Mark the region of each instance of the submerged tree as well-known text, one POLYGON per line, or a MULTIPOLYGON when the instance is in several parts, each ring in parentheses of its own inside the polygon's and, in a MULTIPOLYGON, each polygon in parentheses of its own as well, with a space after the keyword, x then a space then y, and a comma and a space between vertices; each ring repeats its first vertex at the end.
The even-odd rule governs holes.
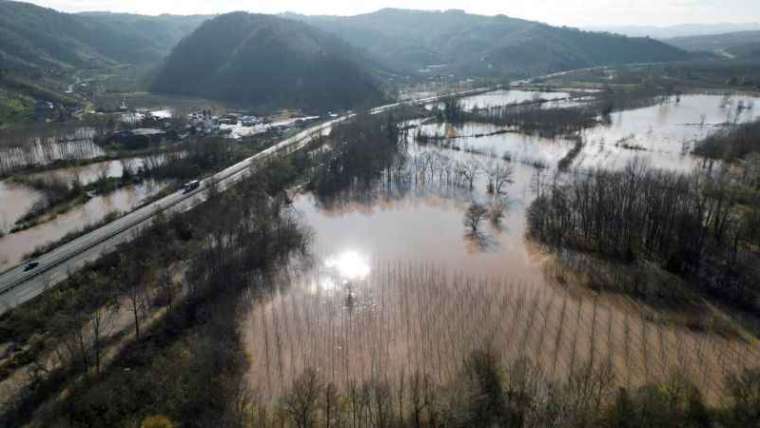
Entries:
POLYGON ((486 171, 488 175, 488 182, 487 189, 488 193, 500 195, 505 193, 505 186, 513 182, 512 178, 513 174, 513 169, 511 165, 499 160, 494 160, 487 166, 486 171))
POLYGON ((466 226, 471 234, 477 234, 479 231, 480 224, 487 215, 488 211, 483 205, 475 202, 473 202, 466 211, 464 221, 465 226, 466 226))

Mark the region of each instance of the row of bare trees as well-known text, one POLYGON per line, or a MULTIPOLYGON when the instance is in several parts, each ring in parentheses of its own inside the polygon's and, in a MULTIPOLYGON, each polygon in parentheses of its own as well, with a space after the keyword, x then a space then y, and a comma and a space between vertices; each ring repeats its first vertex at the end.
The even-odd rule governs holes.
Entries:
POLYGON ((725 128, 717 132, 712 134, 697 144, 694 150, 695 154, 706 157, 731 161, 739 160, 760 152, 760 119, 753 122, 725 128))
POLYGON ((629 262, 639 260, 653 261, 670 271, 693 279, 702 286, 739 302, 758 292, 756 285, 760 276, 760 258, 755 250, 760 242, 758 231, 760 208, 756 199, 749 209, 739 208, 740 197, 727 170, 699 170, 689 175, 650 169, 643 163, 634 160, 622 171, 595 170, 573 174, 566 185, 556 182, 531 205, 528 214, 530 234, 541 241, 554 246, 586 251, 629 262))
POLYGON ((592 106, 560 108, 548 108, 538 104, 526 104, 522 105, 493 106, 474 111, 468 115, 470 121, 492 123, 501 126, 512 127, 526 133, 551 138, 563 135, 572 135, 599 123, 597 118, 599 114, 598 110, 592 106))
POLYGON ((760 372, 749 370, 737 375, 728 376, 729 391, 723 409, 711 409, 689 379, 676 373, 663 382, 630 390, 624 388, 614 391, 614 377, 606 364, 580 366, 560 381, 550 381, 541 370, 525 358, 506 363, 494 351, 477 349, 468 356, 458 377, 450 384, 440 384, 431 375, 417 372, 405 377, 399 384, 390 384, 381 377, 360 384, 354 383, 343 389, 325 381, 320 373, 309 368, 294 380, 288 391, 273 408, 254 399, 241 419, 241 426, 314 428, 469 427, 543 427, 547 426, 588 427, 656 426, 661 427, 704 426, 738 427, 752 426, 760 420, 759 399, 751 390, 760 386, 760 372))
POLYGON ((102 149, 95 144, 92 135, 88 132, 82 130, 77 132, 78 138, 61 140, 53 139, 37 139, 22 146, 16 146, 0 148, 0 175, 5 175, 21 169, 47 165, 59 161, 73 161, 93 158, 103 154, 102 149))
POLYGON ((392 115, 387 115, 362 115, 335 127, 332 131, 326 149, 317 154, 309 186, 317 195, 324 197, 357 185, 368 187, 382 176, 391 177, 403 160, 405 153, 406 130, 401 129, 392 115))

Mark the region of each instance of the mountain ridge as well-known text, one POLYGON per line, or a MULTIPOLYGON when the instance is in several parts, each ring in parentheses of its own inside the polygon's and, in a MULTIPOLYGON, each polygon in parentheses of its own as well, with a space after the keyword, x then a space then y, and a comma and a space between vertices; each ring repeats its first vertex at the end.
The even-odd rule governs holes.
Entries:
POLYGON ((547 24, 500 15, 492 16, 473 15, 459 10, 437 11, 422 11, 386 8, 372 13, 345 17, 290 15, 335 35, 391 65, 408 72, 435 64, 447 64, 449 72, 487 76, 507 73, 524 75, 545 73, 601 65, 614 65, 643 62, 661 62, 688 59, 689 53, 649 38, 631 38, 615 34, 589 32, 567 27, 554 27, 547 24))
POLYGON ((760 30, 756 31, 746 31, 734 32, 710 35, 704 35, 674 38, 663 41, 688 51, 704 51, 713 52, 719 55, 730 59, 749 60, 760 60, 760 30))
POLYGON ((175 47, 156 78, 151 89, 160 93, 202 96, 250 106, 285 107, 300 107, 313 110, 348 108, 383 99, 382 92, 369 70, 355 60, 363 56, 338 38, 301 22, 269 15, 236 12, 218 16, 204 23, 175 47))
POLYGON ((69 14, 27 3, 5 0, 0 0, 0 68, 25 69, 71 69, 120 63, 141 64, 158 62, 166 55, 176 42, 204 20, 204 16, 168 16, 150 17, 139 15, 100 13, 69 14))

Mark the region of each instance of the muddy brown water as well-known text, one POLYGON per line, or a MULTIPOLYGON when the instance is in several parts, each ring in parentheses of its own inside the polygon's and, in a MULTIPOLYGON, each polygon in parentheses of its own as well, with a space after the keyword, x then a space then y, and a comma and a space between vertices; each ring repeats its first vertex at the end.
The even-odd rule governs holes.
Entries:
POLYGON ((74 208, 56 217, 52 220, 23 231, 6 235, 0 239, 0 271, 3 271, 21 262, 25 256, 40 247, 59 240, 70 233, 79 231, 88 226, 100 222, 108 215, 115 212, 128 212, 140 205, 148 198, 158 193, 166 184, 149 180, 138 185, 122 188, 104 196, 97 196, 91 199, 83 205, 74 208))
MULTIPOLYGON (((711 401, 718 399, 726 374, 760 364, 758 344, 692 331, 677 325, 652 322, 647 309, 623 296, 569 289, 550 282, 544 273, 545 256, 525 239, 527 209, 534 197, 538 170, 529 164, 537 159, 549 164, 548 176, 572 145, 565 141, 506 134, 489 137, 456 139, 453 144, 474 147, 490 156, 410 143, 410 157, 433 151, 454 159, 477 158, 488 164, 507 152, 513 154, 514 182, 507 187, 506 216, 498 227, 484 222, 480 239, 468 237, 462 219, 471 200, 489 201, 483 176, 477 181, 474 191, 417 180, 411 185, 382 187, 325 203, 309 193, 297 196, 293 204, 298 217, 314 231, 312 262, 295 262, 283 273, 277 293, 256 303, 241 324, 251 365, 248 377, 251 387, 266 399, 278 398, 305 368, 315 368, 327 380, 340 386, 381 378, 396 383, 419 370, 444 383, 456 375, 470 350, 491 345, 508 361, 527 356, 550 378, 560 378, 586 364, 611 366, 617 385, 631 387, 664 380, 677 370, 693 381, 711 401)), ((681 151, 681 141, 699 136, 691 122, 705 114, 705 124, 723 121, 722 97, 684 97, 679 105, 648 107, 617 116, 611 125, 589 132, 610 141, 632 129, 647 130, 649 151, 615 150, 608 153, 589 143, 576 161, 577 165, 622 167, 628 158, 645 157, 657 166, 670 166, 681 170, 697 161, 681 151), (708 113, 692 109, 694 102, 707 107, 708 113)), ((456 131, 461 135, 473 135, 494 127, 470 124, 456 131)), ((448 132, 442 126, 425 125, 430 133, 448 132)))

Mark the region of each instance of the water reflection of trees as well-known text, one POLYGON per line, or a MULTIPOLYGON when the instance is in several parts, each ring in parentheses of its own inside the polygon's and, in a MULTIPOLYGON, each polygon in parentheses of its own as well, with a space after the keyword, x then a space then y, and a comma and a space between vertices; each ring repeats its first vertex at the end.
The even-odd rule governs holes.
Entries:
POLYGON ((92 158, 103 154, 102 149, 95 144, 94 140, 97 133, 96 128, 76 126, 78 127, 55 127, 47 130, 37 129, 28 129, 5 131, 0 138, 0 174, 6 174, 21 168, 38 165, 45 165, 57 161, 65 161, 92 158))
MULTIPOLYGON (((359 206, 369 207, 401 201, 407 199, 427 199, 434 197, 450 200, 463 204, 467 203, 473 198, 473 194, 468 185, 468 181, 461 176, 457 176, 452 164, 429 163, 430 159, 427 155, 422 159, 418 155, 406 154, 402 167, 396 169, 390 174, 382 174, 374 180, 368 182, 356 181, 347 187, 339 191, 327 194, 315 193, 317 204, 320 208, 331 211, 341 211, 352 210, 359 206)), ((441 158, 450 160, 441 154, 441 158)))

